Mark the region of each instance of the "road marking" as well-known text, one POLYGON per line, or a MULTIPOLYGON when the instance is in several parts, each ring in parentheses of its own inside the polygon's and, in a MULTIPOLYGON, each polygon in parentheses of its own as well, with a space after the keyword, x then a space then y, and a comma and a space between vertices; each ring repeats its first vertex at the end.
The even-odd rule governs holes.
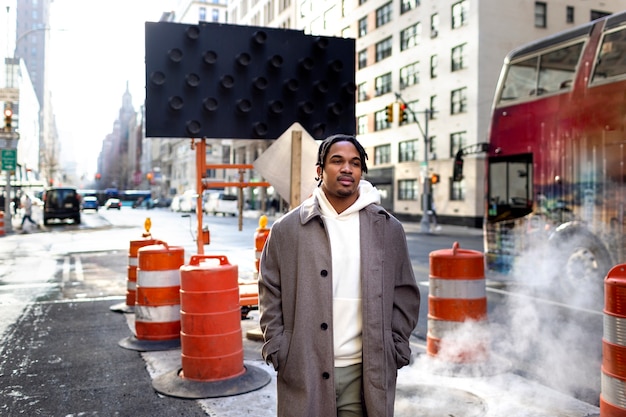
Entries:
POLYGON ((84 276, 83 272, 82 261, 80 256, 76 255, 75 257, 74 255, 74 269, 77 282, 78 281, 83 282, 84 280, 84 276))
POLYGON ((71 279, 70 278, 71 258, 69 256, 65 256, 64 258, 62 272, 62 282, 67 282, 71 279))

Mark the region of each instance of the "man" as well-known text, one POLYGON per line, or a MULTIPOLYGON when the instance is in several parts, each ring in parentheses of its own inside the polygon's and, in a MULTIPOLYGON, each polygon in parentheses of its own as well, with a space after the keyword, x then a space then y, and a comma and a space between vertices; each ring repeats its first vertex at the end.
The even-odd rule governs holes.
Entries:
POLYGON ((260 259, 259 293, 260 323, 265 342, 262 350, 263 358, 277 370, 277 416, 302 417, 356 416, 393 417, 397 370, 410 362, 409 337, 417 322, 420 298, 408 253, 405 234, 400 222, 380 206, 380 193, 360 176, 367 171, 365 150, 353 136, 335 135, 324 140, 318 151, 317 174, 320 183, 310 198, 274 223, 260 259))
POLYGON ((27 220, 32 224, 38 227, 37 223, 32 219, 32 202, 29 195, 25 194, 23 198, 22 204, 21 204, 24 211, 23 212, 23 216, 21 224, 21 228, 25 227, 24 226, 25 221, 27 220))

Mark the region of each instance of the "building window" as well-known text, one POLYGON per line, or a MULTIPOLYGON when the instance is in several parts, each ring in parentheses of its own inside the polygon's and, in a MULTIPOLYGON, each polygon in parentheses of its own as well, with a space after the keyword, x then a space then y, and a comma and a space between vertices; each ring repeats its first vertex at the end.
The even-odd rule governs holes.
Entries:
POLYGON ((378 96, 391 92, 392 88, 392 73, 390 72, 375 78, 375 88, 376 96, 378 96))
POLYGON ((380 27, 388 23, 392 20, 393 2, 389 2, 384 5, 380 7, 376 10, 376 27, 380 27))
POLYGON ((367 16, 365 16, 358 21, 359 29, 359 34, 358 32, 359 37, 362 37, 366 35, 367 33, 367 16))
POLYGON ((436 55, 432 55, 430 59, 430 78, 432 79, 437 78, 437 72, 438 60, 438 56, 436 55))
POLYGON ((435 103, 436 105, 436 95, 432 95, 430 98, 430 106, 429 111, 430 109, 430 115, 429 119, 435 119, 435 115, 437 111, 436 108, 435 103))
POLYGON ((465 68, 464 60, 465 54, 465 48, 466 44, 462 44, 457 46, 452 49, 451 64, 451 70, 452 72, 460 70, 465 68))
POLYGON ((542 28, 547 28, 547 4, 544 2, 535 2, 535 27, 542 28))
POLYGON ((566 23, 571 24, 575 23, 574 22, 574 7, 572 6, 567 6, 566 9, 566 23))
POLYGON ((439 28, 440 22, 438 13, 434 13, 436 14, 431 15, 431 27, 430 36, 431 38, 435 38, 438 36, 439 32, 439 28))
POLYGON ((199 15, 198 16, 199 21, 202 22, 206 21, 206 16, 207 16, 205 7, 200 7, 198 10, 199 15))
POLYGON ((405 113, 407 113, 407 123, 416 122, 416 115, 419 114, 418 104, 419 106, 419 100, 415 100, 410 102, 409 103, 408 101, 407 106, 409 110, 405 113))
POLYGON ((374 165, 389 164, 391 161, 391 145, 387 144, 386 145, 376 146, 374 150, 374 165))
POLYGON ((399 143, 399 162, 406 162, 417 161, 417 154, 418 140, 410 140, 408 141, 403 141, 399 143))
POLYGON ((367 50, 365 49, 358 52, 358 68, 361 69, 366 67, 367 65, 367 50))
POLYGON ((467 89, 466 87, 451 91, 451 114, 455 114, 464 113, 467 111, 467 89))
POLYGON ((368 133, 367 130, 367 115, 362 115, 364 116, 359 116, 357 119, 357 133, 358 135, 362 135, 368 133))
POLYGON ((464 201, 465 199, 465 182, 466 181, 463 180, 459 181, 450 181, 449 183, 451 184, 450 189, 450 200, 453 201, 464 201))
POLYGON ((415 201, 418 199, 417 184, 417 180, 413 179, 409 180, 398 180, 398 200, 410 200, 415 201))
POLYGON ((219 9, 212 9, 212 22, 216 23, 220 21, 219 16, 219 9))
POLYGON ((455 132, 450 134, 450 158, 454 158, 459 150, 465 147, 466 143, 467 131, 462 131, 460 132, 455 132))
POLYGON ((401 14, 403 14, 418 7, 420 4, 420 0, 401 0, 401 14))
POLYGON ((400 89, 403 89, 409 86, 414 85, 419 83, 419 62, 415 62, 401 68, 400 71, 400 89))
POLYGON ((358 92, 358 102, 362 102, 368 100, 367 89, 367 84, 368 83, 364 82, 359 84, 357 88, 358 92))
POLYGON ((385 109, 375 112, 375 123, 374 130, 377 131, 388 129, 391 127, 391 124, 387 121, 386 108, 385 109))
POLYGON ((611 13, 604 12, 600 11, 592 10, 590 12, 590 21, 596 20, 603 17, 610 15, 611 13))
POLYGON ((365 4, 367 1, 368 0, 359 0, 359 3, 357 4, 361 5, 365 4))
POLYGON ((400 32, 400 47, 401 51, 403 51, 413 47, 417 45, 419 41, 419 37, 421 34, 421 24, 418 22, 400 32))
POLYGON ((463 0, 452 5, 452 29, 456 29, 462 27, 468 23, 468 0, 463 0))
POLYGON ((382 61, 384 59, 392 55, 392 36, 385 39, 375 44, 376 52, 376 62, 382 61))

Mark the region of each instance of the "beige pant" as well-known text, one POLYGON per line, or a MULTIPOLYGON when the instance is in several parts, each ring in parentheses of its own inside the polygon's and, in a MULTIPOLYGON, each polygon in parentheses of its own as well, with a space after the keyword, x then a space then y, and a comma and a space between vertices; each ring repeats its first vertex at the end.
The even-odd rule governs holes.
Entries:
POLYGON ((344 367, 339 367, 334 369, 337 407, 337 417, 364 417, 361 394, 362 380, 362 365, 361 363, 344 367))

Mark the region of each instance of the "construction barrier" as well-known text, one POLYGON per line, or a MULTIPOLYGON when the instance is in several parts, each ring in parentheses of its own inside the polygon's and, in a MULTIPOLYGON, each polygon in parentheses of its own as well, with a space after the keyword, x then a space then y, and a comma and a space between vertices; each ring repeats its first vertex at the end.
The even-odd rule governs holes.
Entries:
POLYGON ((5 235, 5 229, 4 212, 2 211, 0 211, 0 237, 6 236, 5 235))
POLYGON ((602 348, 603 356, 601 372, 600 417, 621 417, 626 416, 626 264, 621 264, 612 268, 608 273, 605 279, 605 303, 603 321, 603 331, 602 348))
POLYGON ((127 287, 125 303, 120 303, 110 307, 112 311, 127 313, 133 313, 136 300, 137 269, 138 265, 138 252, 140 248, 155 244, 156 240, 148 237, 144 234, 144 238, 137 240, 131 240, 130 242, 128 256, 127 279, 127 287))
POLYGON ((210 398, 237 395, 256 390, 268 384, 271 378, 268 373, 254 366, 245 366, 241 325, 238 277, 238 267, 230 264, 225 256, 203 255, 193 255, 190 260, 190 264, 180 267, 181 279, 180 295, 181 301, 181 342, 182 368, 162 375, 153 380, 153 386, 156 391, 166 395, 182 398, 210 398), (216 266, 214 260, 220 261, 216 266))
POLYGON ((215 381, 233 377, 243 374, 243 349, 241 325, 237 266, 230 264, 225 256, 211 256, 195 255, 190 258, 190 263, 181 267, 181 328, 182 378, 204 381, 215 381), (219 261, 217 266, 211 266, 210 259, 219 261))
POLYGON ((487 319, 487 304, 483 254, 476 251, 460 249, 458 242, 454 242, 452 250, 447 249, 430 252, 430 265, 428 311, 427 355, 441 357, 440 352, 443 348, 442 339, 447 336, 451 336, 445 347, 446 351, 445 360, 457 363, 470 363, 486 360, 488 351, 487 344, 484 338, 479 336, 474 340, 468 340, 465 336, 459 345, 451 345, 460 334, 465 323, 469 321, 481 323, 487 319))
POLYGON ((260 260, 263 249, 268 236, 269 236, 270 229, 266 228, 268 220, 266 216, 262 215, 259 220, 259 226, 256 230, 254 235, 255 249, 255 271, 254 278, 258 279, 260 260))
POLYGON ((180 247, 169 246, 164 242, 156 240, 154 245, 144 246, 138 250, 138 261, 135 312, 135 336, 121 341, 120 345, 125 348, 144 351, 151 350, 162 350, 180 347, 180 268, 184 263, 184 249, 180 247))

